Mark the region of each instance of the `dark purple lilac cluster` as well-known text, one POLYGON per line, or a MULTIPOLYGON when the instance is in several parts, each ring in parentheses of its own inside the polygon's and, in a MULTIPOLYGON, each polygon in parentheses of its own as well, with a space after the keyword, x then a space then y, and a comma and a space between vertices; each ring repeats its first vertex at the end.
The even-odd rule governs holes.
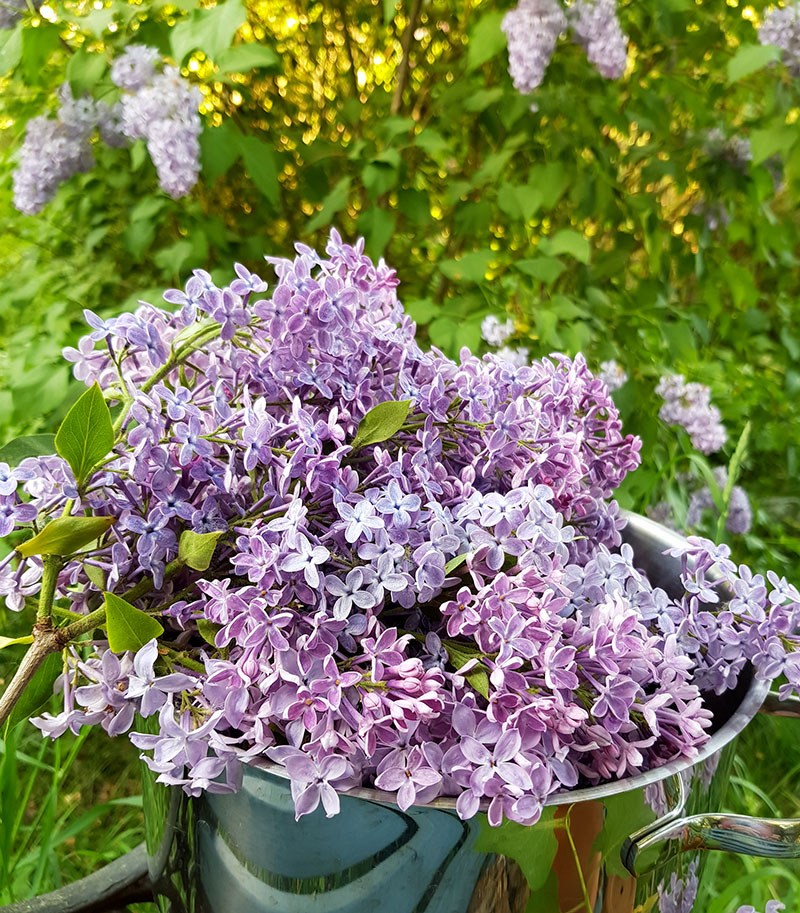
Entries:
POLYGON ((144 139, 157 171, 160 187, 174 199, 188 194, 197 182, 200 168, 199 136, 203 127, 198 110, 202 97, 200 91, 182 78, 177 68, 167 66, 159 73, 156 68, 161 58, 160 51, 147 46, 131 45, 114 61, 111 71, 112 80, 123 92, 122 98, 113 105, 86 97, 74 99, 67 83, 59 91, 60 107, 55 118, 40 116, 29 120, 18 167, 14 174, 14 205, 23 213, 36 214, 52 199, 61 184, 76 174, 91 170, 95 163, 92 151, 92 137, 96 130, 101 140, 111 147, 126 146, 131 140, 144 139))
MULTIPOLYGON (((525 367, 463 350, 459 363, 420 348, 396 294, 396 275, 332 233, 324 256, 300 244, 294 260, 270 260, 279 278, 270 296, 262 279, 237 264, 235 281, 221 289, 201 270, 166 297, 176 314, 144 303, 136 312, 106 321, 87 311, 91 334, 66 353, 81 380, 98 383, 119 410, 114 450, 81 488, 60 456, 28 458, 14 472, 0 466, 4 530, 67 514, 105 516, 115 521, 90 550, 71 556, 57 578, 57 593, 79 615, 95 609, 111 591, 160 619, 166 633, 135 651, 115 654, 99 640, 90 659, 71 653, 62 681, 65 711, 36 721, 47 736, 97 722, 112 734, 131 730, 136 712, 158 724, 129 734, 161 781, 195 791, 235 789, 241 762, 270 759, 286 767, 299 816, 318 806, 335 813, 339 791, 366 784, 395 794, 401 807, 453 795, 464 818, 487 806, 491 820, 537 821, 544 797, 555 790, 620 777, 697 752, 711 720, 699 688, 728 688, 748 658, 768 676, 795 669, 792 638, 800 597, 785 581, 772 580, 773 591, 709 542, 691 539, 684 557, 686 598, 675 602, 637 571, 630 547, 619 545, 622 520, 611 493, 638 463, 639 440, 624 435, 609 391, 581 359, 555 355, 525 367), (216 545, 203 572, 180 560, 185 531, 212 537, 216 545), (736 594, 729 607, 720 604, 712 569, 720 569, 736 594)), ((41 558, 4 561, 0 589, 11 608, 21 608, 39 589, 41 558)))

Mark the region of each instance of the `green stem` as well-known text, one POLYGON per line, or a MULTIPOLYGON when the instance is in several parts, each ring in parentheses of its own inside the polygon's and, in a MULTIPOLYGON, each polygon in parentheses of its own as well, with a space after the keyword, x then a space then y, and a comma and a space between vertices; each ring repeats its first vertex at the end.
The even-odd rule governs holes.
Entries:
POLYGON ((52 613, 54 598, 58 575, 63 565, 63 558, 53 555, 44 555, 43 560, 43 574, 37 614, 37 626, 43 629, 52 627, 52 613))
POLYGON ((166 655, 175 663, 189 669, 202 673, 206 671, 204 664, 189 657, 187 653, 175 650, 168 647, 160 647, 161 651, 166 650, 166 655))
POLYGON ((568 809, 565 818, 565 827, 567 836, 572 852, 578 875, 584 902, 587 913, 592 913, 593 909, 583 872, 579 855, 571 833, 570 820, 571 813, 573 806, 571 805, 568 809))

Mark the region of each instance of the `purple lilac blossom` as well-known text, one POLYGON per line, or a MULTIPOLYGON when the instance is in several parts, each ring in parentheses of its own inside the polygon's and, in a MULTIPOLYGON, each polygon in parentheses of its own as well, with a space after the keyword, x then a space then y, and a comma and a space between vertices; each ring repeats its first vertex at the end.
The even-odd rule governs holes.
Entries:
MULTIPOLYGON (((741 486, 734 485, 731 490, 725 526, 729 533, 743 535, 750 531, 752 523, 752 511, 747 493, 741 486)), ((714 501, 709 487, 703 487, 692 495, 690 499, 686 520, 687 527, 697 526, 701 522, 704 511, 709 510, 718 515, 714 501)), ((727 483, 727 470, 723 467, 716 467, 713 471, 714 478, 720 490, 724 489, 727 483)))
POLYGON ((152 81, 156 74, 156 67, 161 59, 161 55, 157 48, 143 45, 133 44, 127 47, 124 52, 115 59, 111 68, 111 80, 118 87, 130 92, 136 92, 152 81))
POLYGON ((628 375, 620 365, 614 359, 601 362, 597 377, 605 382, 609 390, 613 392, 621 388, 628 381, 628 375))
MULTIPOLYGON (((686 596, 673 601, 636 569, 613 492, 639 462, 639 440, 624 434, 606 385, 590 373, 583 358, 554 355, 525 366, 463 350, 458 362, 420 348, 396 294, 396 274, 332 232, 323 255, 298 243, 294 259, 268 258, 278 278, 273 288, 239 265, 232 285, 220 289, 199 269, 182 289, 164 293, 175 313, 148 304, 107 322, 87 312, 90 333, 66 354, 85 383, 97 382, 122 415, 114 456, 80 493, 60 456, 31 457, 3 476, 10 527, 25 529, 68 511, 111 517, 115 522, 89 555, 72 557, 58 575, 56 594, 80 614, 102 605, 104 589, 124 597, 136 586, 135 606, 159 615, 165 634, 136 653, 113 654, 101 640, 87 658, 68 652, 61 713, 36 721, 47 736, 98 723, 111 734, 128 733, 160 780, 190 792, 236 790, 242 764, 256 758, 284 765, 300 816, 319 806, 335 814, 340 790, 371 785, 393 793, 402 807, 449 795, 465 818, 486 807, 491 823, 537 821, 545 797, 555 790, 601 782, 697 755, 712 721, 701 691, 730 689, 749 660, 763 679, 786 674, 790 690, 800 682, 796 637, 800 595, 786 580, 737 569, 725 548, 691 538, 680 551, 686 596), (408 398, 408 418, 392 438, 354 451, 351 444, 360 424, 377 404, 408 398), (175 561, 183 531, 217 533, 212 562, 201 575, 175 561), (150 716, 158 731, 131 732, 136 711, 150 716), (720 598, 719 573, 735 597, 728 607, 720 598), (166 361, 189 345, 193 354, 182 366, 166 361), (131 399, 120 403, 119 371, 131 399)), ((0 562, 0 590, 10 608, 20 608, 40 587, 41 560, 15 557, 0 562)))
POLYGON ((686 383, 682 375, 666 375, 660 379, 655 391, 664 401, 658 415, 666 424, 681 425, 690 436, 693 447, 706 454, 718 451, 723 447, 727 439, 727 433, 721 422, 721 413, 710 401, 711 392, 709 387, 698 383, 686 383))
POLYGON ((782 7, 773 7, 765 12, 761 25, 758 30, 758 37, 761 45, 772 45, 778 47, 782 52, 782 60, 794 77, 800 75, 800 4, 797 0, 782 7))
POLYGON ((26 214, 36 214, 53 198, 60 185, 76 174, 90 170, 95 165, 90 142, 91 134, 95 127, 97 118, 96 105, 89 99, 74 100, 68 85, 64 84, 59 92, 61 107, 55 119, 42 116, 32 118, 27 125, 26 135, 20 154, 19 165, 13 176, 15 208, 26 214))
POLYGON ((567 20, 558 0, 520 0, 518 6, 506 13, 501 26, 507 37, 509 62, 509 71, 516 89, 522 94, 528 94, 534 91, 541 83, 559 37, 566 28, 567 20))
POLYGON ((589 60, 603 77, 610 79, 618 79, 625 73, 628 57, 628 38, 622 31, 618 20, 616 0, 577 0, 569 9, 569 18, 576 40, 583 48, 589 60))
MULTIPOLYGON (((167 66, 158 74, 152 67, 147 69, 141 61, 134 61, 139 68, 133 76, 125 70, 120 76, 134 88, 132 94, 124 93, 121 100, 122 109, 121 116, 123 133, 131 140, 144 139, 147 143, 148 151, 157 171, 161 188, 175 199, 187 195, 196 183, 199 175, 199 136, 203 128, 198 110, 202 97, 199 89, 189 84, 175 67, 167 66)), ((142 46, 142 52, 155 50, 142 46)))

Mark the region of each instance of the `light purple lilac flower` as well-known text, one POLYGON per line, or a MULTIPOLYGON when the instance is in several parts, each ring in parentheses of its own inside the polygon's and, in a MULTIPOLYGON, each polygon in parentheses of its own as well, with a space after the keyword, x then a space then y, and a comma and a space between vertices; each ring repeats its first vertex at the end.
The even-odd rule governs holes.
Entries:
POLYGON ((518 92, 529 95, 540 85, 560 35, 567 28, 567 19, 558 0, 520 0, 519 4, 505 15, 501 26, 507 37, 510 75, 518 92))

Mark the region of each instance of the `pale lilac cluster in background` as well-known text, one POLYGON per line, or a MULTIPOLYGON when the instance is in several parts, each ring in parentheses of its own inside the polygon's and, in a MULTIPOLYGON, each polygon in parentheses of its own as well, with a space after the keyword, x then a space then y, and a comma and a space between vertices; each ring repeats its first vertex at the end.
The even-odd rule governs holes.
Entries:
POLYGON ((707 132, 704 143, 704 147, 706 154, 714 158, 723 159, 738 170, 746 172, 752 160, 752 152, 750 140, 746 137, 738 135, 728 136, 722 128, 716 127, 707 132))
MULTIPOLYGON (((785 905, 776 900, 771 900, 767 902, 764 913, 779 913, 785 909, 785 905)), ((760 913, 751 905, 742 905, 737 909, 736 913, 760 913)))
POLYGON ((727 439, 727 433, 721 421, 721 413, 710 401, 711 393, 710 388, 699 383, 687 383, 682 375, 667 375, 661 378, 656 388, 656 392, 664 401, 658 416, 667 424, 681 426, 687 431, 695 448, 703 453, 708 454, 718 451, 723 447, 727 439))
POLYGON ((619 79, 625 72, 628 56, 628 38, 621 29, 617 14, 617 0, 577 0, 569 9, 569 17, 576 41, 582 46, 589 60, 603 77, 610 79, 619 79))
POLYGON ((91 136, 96 126, 96 106, 88 99, 74 100, 68 84, 64 84, 59 91, 60 107, 56 117, 38 116, 28 121, 26 137, 20 154, 20 163, 13 176, 14 204, 19 211, 28 214, 36 214, 50 201, 61 184, 76 174, 88 171, 95 165, 91 147, 91 136))
POLYGON ((600 370, 597 375, 607 386, 610 391, 613 392, 621 388, 628 381, 628 375, 620 365, 614 360, 607 360, 600 363, 600 370))
POLYGON ((0 3, 0 30, 5 30, 13 28, 17 23, 21 17, 22 13, 27 7, 26 0, 3 0, 0 3))
POLYGON ((758 30, 758 38, 762 45, 772 45, 781 49, 783 62, 794 76, 800 75, 800 3, 794 1, 783 7, 773 7, 765 12, 762 22, 758 30))
MULTIPOLYGON (((734 485, 731 490, 725 526, 729 533, 742 535, 749 532, 752 522, 752 511, 747 493, 741 486, 734 485)), ((706 486, 693 494, 690 500, 685 524, 690 527, 700 524, 704 510, 713 510, 716 514, 716 509, 710 488, 706 486)), ((720 490, 724 490, 727 483, 727 470, 723 467, 716 467, 713 471, 715 480, 720 490)))
POLYGON ((559 0, 520 0, 518 6, 508 12, 503 19, 502 26, 508 42, 509 71, 516 89, 522 94, 528 94, 534 91, 541 83, 560 35, 567 28, 567 20, 559 0))
POLYGON ((203 97, 198 89, 183 78, 177 68, 166 65, 160 73, 155 69, 160 56, 156 49, 142 45, 131 45, 112 65, 111 78, 124 92, 121 102, 121 122, 124 135, 133 140, 142 139, 146 141, 149 154, 157 170, 161 188, 175 199, 187 195, 197 182, 200 166, 199 136, 203 128, 198 110, 203 97))
POLYGON ((132 44, 114 61, 111 71, 112 80, 124 91, 122 99, 113 106, 85 97, 74 99, 67 83, 59 91, 60 106, 55 118, 40 116, 29 121, 18 167, 14 174, 14 206, 25 214, 37 214, 53 197, 61 184, 76 174, 91 170, 95 163, 92 151, 92 138, 96 129, 102 141, 113 147, 126 146, 131 140, 144 139, 157 171, 160 187, 174 199, 186 195, 196 183, 199 175, 199 137, 202 127, 198 109, 202 97, 198 89, 182 78, 176 68, 164 67, 162 73, 155 70, 161 55, 155 48, 132 44))
MULTIPOLYGON (((298 813, 338 810, 338 791, 366 784, 395 794, 400 807, 453 795, 463 818, 486 806, 491 823, 537 821, 545 797, 553 791, 622 777, 697 753, 712 719, 701 692, 731 688, 749 660, 762 678, 787 674, 789 690, 800 681, 796 639, 800 594, 783 579, 756 577, 707 540, 690 539, 680 553, 685 597, 674 601, 636 570, 632 549, 620 543, 621 518, 612 492, 638 463, 639 440, 624 435, 606 384, 591 375, 583 359, 556 355, 524 366, 462 350, 460 362, 420 348, 396 294, 397 276, 333 233, 323 255, 299 244, 294 260, 270 260, 279 279, 269 295, 263 279, 237 264, 235 281, 220 289, 202 269, 165 297, 177 313, 147 305, 108 322, 87 311, 91 333, 67 354, 80 380, 99 383, 113 403, 129 390, 114 456, 80 497, 67 464, 57 456, 29 458, 12 471, 0 466, 0 513, 6 530, 72 512, 113 517, 115 523, 90 552, 71 558, 59 575, 56 595, 81 614, 101 604, 104 589, 123 596, 140 581, 153 579, 156 588, 135 605, 159 614, 166 634, 134 653, 113 654, 101 640, 90 659, 74 653, 62 681, 64 712, 36 721, 47 736, 98 723, 112 735, 127 731, 161 781, 192 792, 236 789, 242 761, 267 758, 286 767, 298 813), (375 405, 406 401, 409 413, 386 437, 356 449, 352 441, 375 405), (206 572, 172 565, 183 530, 221 535, 206 572), (157 721, 157 730, 130 732, 136 712, 157 721), (723 584, 736 595, 729 606, 719 599, 723 584), (190 351, 181 371, 168 359, 190 351)), ((41 560, 6 558, 0 566, 0 593, 17 609, 37 592, 41 560)))

